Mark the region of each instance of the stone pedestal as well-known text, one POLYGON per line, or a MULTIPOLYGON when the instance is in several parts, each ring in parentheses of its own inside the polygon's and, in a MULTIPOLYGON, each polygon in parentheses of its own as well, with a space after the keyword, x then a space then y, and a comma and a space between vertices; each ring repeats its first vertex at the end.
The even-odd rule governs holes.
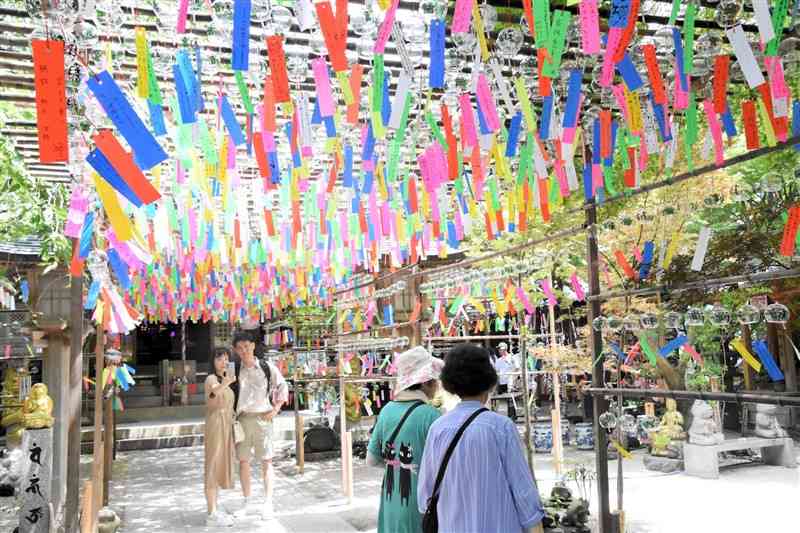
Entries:
POLYGON ((684 466, 683 460, 674 458, 645 455, 644 458, 644 465, 646 469, 653 471, 657 471, 666 473, 670 473, 683 470, 684 466))
POLYGON ((20 492, 21 504, 19 520, 19 533, 49 533, 51 520, 50 511, 52 470, 53 428, 44 429, 29 429, 24 432, 22 441, 23 461, 20 492))

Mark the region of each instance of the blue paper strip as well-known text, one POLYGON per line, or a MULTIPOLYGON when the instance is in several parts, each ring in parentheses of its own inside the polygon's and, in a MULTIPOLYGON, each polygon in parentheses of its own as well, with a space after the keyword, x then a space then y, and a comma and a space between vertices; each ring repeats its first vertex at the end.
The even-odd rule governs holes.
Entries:
POLYGON ((515 115, 511 119, 508 132, 508 140, 507 140, 505 156, 508 157, 515 157, 516 155, 519 135, 521 130, 522 116, 521 112, 517 111, 515 115))
POLYGON ((550 138, 550 126, 553 107, 553 95, 543 97, 542 109, 542 113, 540 125, 540 137, 542 140, 546 140, 550 138))
POLYGON ((148 107, 150 115, 151 124, 156 136, 161 136, 166 134, 167 132, 164 121, 163 111, 161 105, 147 100, 148 107))
POLYGON ((586 164, 583 169, 583 173, 584 195, 587 202, 591 200, 593 196, 593 187, 592 168, 590 164, 586 164))
POLYGON ((95 215, 93 211, 90 211, 86 216, 82 227, 79 245, 79 259, 86 259, 92 248, 95 215))
POLYGON ((222 95, 220 99, 220 111, 224 122, 233 141, 235 146, 237 146, 247 143, 241 127, 237 120, 236 116, 226 96, 222 95))
POLYGON ((772 381, 783 381, 785 377, 769 350, 765 341, 761 340, 757 340, 752 343, 752 347, 759 357, 772 381))
POLYGON ((370 194, 372 190, 373 178, 373 171, 365 171, 364 174, 364 180, 363 193, 370 194))
POLYGON ((611 8, 608 20, 608 26, 611 28, 623 28, 627 26, 629 16, 631 0, 612 0, 611 8))
POLYGON ((481 109, 480 102, 477 100, 476 105, 477 114, 479 125, 479 131, 481 135, 486 135, 492 133, 492 131, 488 126, 486 122, 485 117, 481 109))
POLYGON ((625 361, 626 357, 625 353, 621 350, 620 346, 613 342, 609 342, 608 344, 612 350, 617 356, 620 361, 625 361))
POLYGON ((720 115, 722 121, 723 127, 729 139, 736 137, 738 133, 735 124, 729 105, 726 104, 726 108, 725 112, 720 115))
POLYGON ((654 116, 659 127, 659 133, 663 143, 672 140, 671 130, 666 129, 668 128, 663 104, 657 104, 651 91, 649 98, 653 108, 654 116))
POLYGON ((578 108, 580 102, 582 78, 583 73, 582 69, 572 69, 570 73, 568 84, 567 100, 563 118, 562 126, 566 128, 572 127, 576 124, 578 108))
POLYGON ((109 249, 107 252, 108 261, 114 272, 121 287, 126 290, 130 289, 131 283, 128 273, 129 267, 122 259, 117 251, 113 249, 109 249))
POLYGON ((432 89, 444 89, 445 57, 445 24, 443 20, 434 19, 430 24, 429 42, 430 48, 429 87, 432 89))
POLYGON ((96 307, 96 303, 99 296, 100 290, 100 284, 98 280, 93 280, 89 288, 89 289, 84 307, 85 310, 92 310, 96 307))
POLYGON ((447 223, 447 234, 448 244, 453 250, 457 250, 459 247, 459 242, 457 238, 456 230, 455 226, 453 222, 448 220, 447 223))
POLYGON ((310 122, 313 125, 317 125, 322 123, 321 114, 319 104, 319 99, 316 99, 310 122))
POLYGON ((173 65, 173 73, 181 123, 184 124, 196 123, 196 117, 193 103, 182 70, 178 65, 173 65))
POLYGON ((381 116, 384 127, 388 127, 391 115, 392 108, 391 107, 391 100, 389 91, 390 81, 390 73, 388 70, 384 72, 383 81, 383 94, 382 101, 381 116))
POLYGON ((179 50, 176 56, 176 63, 180 70, 190 102, 194 112, 199 112, 202 108, 202 98, 199 81, 192 67, 191 61, 188 54, 185 50, 179 50))
POLYGON ((367 132, 362 152, 362 161, 367 161, 372 159, 373 151, 374 151, 375 139, 372 126, 372 121, 368 121, 367 132))
POLYGON ((622 60, 616 64, 616 68, 623 79, 629 91, 633 92, 642 87, 644 83, 627 51, 624 55, 622 60))
POLYGON ((654 250, 654 241, 646 241, 643 248, 642 257, 642 261, 640 265, 639 272, 639 279, 644 280, 647 278, 651 268, 653 260, 654 250))
POLYGON ((134 152, 137 162, 142 170, 147 170, 167 159, 167 155, 142 120, 136 113, 116 83, 106 70, 88 79, 88 86, 103 108, 109 118, 134 152))
POLYGON ((232 58, 231 64, 233 70, 248 70, 249 62, 249 41, 250 31, 251 5, 251 0, 234 0, 233 29, 232 58))
POLYGON ((688 337, 681 335, 670 341, 659 349, 659 356, 666 358, 669 354, 678 349, 688 342, 688 337))
POLYGON ((104 180, 133 204, 137 207, 141 207, 142 202, 118 173, 100 150, 94 148, 87 156, 86 160, 92 167, 104 180))
MULTIPOLYGON (((793 108, 792 131, 792 136, 795 137, 800 136, 800 100, 795 100, 793 103, 793 108)), ((795 150, 800 151, 800 143, 793 146, 795 150)))
POLYGON ((271 180, 273 184, 279 184, 282 182, 280 177, 281 173, 278 156, 276 152, 269 152, 267 155, 268 163, 270 170, 271 176, 271 180))
POLYGON ((593 137, 592 160, 593 164, 601 164, 601 130, 599 118, 595 118, 593 126, 593 137))
POLYGON ((611 146, 610 153, 609 157, 605 158, 603 161, 604 166, 609 167, 613 166, 613 161, 617 138, 617 133, 619 128, 619 124, 616 120, 612 120, 611 125, 611 146))
POLYGON ((681 35, 679 30, 673 27, 673 38, 675 50, 676 63, 681 90, 688 92, 687 81, 684 69, 684 63, 682 59, 684 55, 681 35))
POLYGON ((343 181, 343 187, 348 188, 352 187, 353 182, 353 178, 352 174, 353 170, 353 150, 351 144, 346 144, 344 147, 344 158, 343 181))
POLYGON ((332 115, 328 117, 323 117, 323 122, 325 126, 326 134, 328 138, 335 138, 337 135, 334 118, 332 115))

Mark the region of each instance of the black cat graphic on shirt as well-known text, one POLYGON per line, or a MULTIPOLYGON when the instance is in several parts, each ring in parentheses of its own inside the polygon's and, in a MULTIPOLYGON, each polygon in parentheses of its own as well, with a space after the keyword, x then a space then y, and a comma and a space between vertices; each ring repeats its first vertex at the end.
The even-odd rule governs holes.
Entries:
POLYGON ((410 444, 405 443, 401 443, 400 451, 398 457, 400 463, 399 470, 399 481, 400 501, 401 505, 408 506, 411 492, 411 475, 413 467, 413 450, 410 444))
POLYGON ((386 471, 384 485, 385 496, 387 500, 391 499, 394 488, 394 468, 393 463, 395 459, 395 452, 393 444, 386 444, 384 448, 384 458, 386 462, 386 471))

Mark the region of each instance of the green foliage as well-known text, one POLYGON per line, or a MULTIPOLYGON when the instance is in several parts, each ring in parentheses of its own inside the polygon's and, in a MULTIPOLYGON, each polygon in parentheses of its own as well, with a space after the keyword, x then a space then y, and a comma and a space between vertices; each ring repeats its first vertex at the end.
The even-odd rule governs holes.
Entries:
MULTIPOLYGON (((35 237, 42 240, 41 261, 51 267, 67 263, 71 253, 70 241, 63 235, 63 226, 66 219, 68 204, 68 190, 64 185, 47 183, 40 178, 31 176, 27 173, 21 158, 7 137, 0 136, 0 241, 12 241, 24 238, 35 237)), ((8 118, 21 118, 22 112, 4 104, 0 109, 0 127, 8 118)))

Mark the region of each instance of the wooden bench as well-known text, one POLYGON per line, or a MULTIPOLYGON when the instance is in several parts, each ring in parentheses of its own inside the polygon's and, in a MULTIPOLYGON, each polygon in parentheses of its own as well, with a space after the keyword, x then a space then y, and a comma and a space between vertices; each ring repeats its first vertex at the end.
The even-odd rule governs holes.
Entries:
POLYGON ((787 437, 774 439, 754 437, 744 437, 726 440, 719 444, 706 446, 684 443, 684 460, 686 473, 693 476, 709 479, 717 479, 719 475, 719 452, 750 449, 761 449, 763 459, 766 464, 793 468, 797 466, 794 450, 793 440, 787 437))

